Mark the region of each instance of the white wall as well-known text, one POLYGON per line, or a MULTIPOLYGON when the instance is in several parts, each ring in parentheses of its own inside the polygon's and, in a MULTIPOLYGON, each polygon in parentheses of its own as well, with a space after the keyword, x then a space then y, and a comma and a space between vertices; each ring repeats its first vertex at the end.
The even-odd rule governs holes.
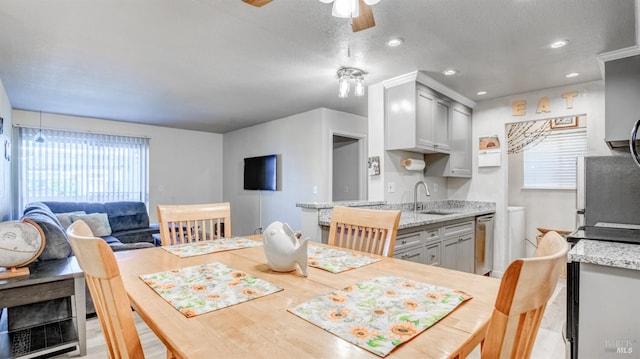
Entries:
MULTIPOLYGON (((0 115, 3 119, 3 132, 0 136, 0 221, 6 221, 11 219, 12 206, 11 203, 11 162, 6 160, 5 157, 5 145, 6 141, 12 142, 11 134, 12 122, 12 108, 1 79, 0 80, 0 115)), ((11 158, 12 162, 16 159, 11 158)))
POLYGON ((368 176, 368 200, 375 201, 385 200, 385 182, 386 176, 384 170, 386 168, 385 149, 385 129, 384 120, 385 116, 384 97, 384 87, 383 83, 379 83, 368 86, 368 156, 373 157, 378 156, 380 160, 380 175, 368 176))
POLYGON ((419 189, 417 200, 419 201, 447 199, 447 178, 443 177, 426 176, 424 171, 409 171, 401 165, 401 161, 408 158, 424 160, 424 154, 395 150, 393 151, 385 151, 385 167, 381 169, 385 175, 384 199, 389 203, 413 203, 415 184, 419 181, 425 181, 430 191, 430 197, 425 196, 424 189, 419 189), (388 187, 390 183, 395 187, 395 192, 389 192, 388 187))
MULTIPOLYGON (((118 135, 150 137, 149 174, 150 180, 149 213, 152 223, 157 221, 156 205, 161 204, 188 204, 222 202, 222 190, 223 136, 218 134, 161 127, 92 118, 42 113, 42 128, 85 131, 118 135)), ((35 127, 39 126, 39 112, 13 110, 14 124, 35 127)))
MULTIPOLYGON (((473 177, 471 181, 448 180, 448 198, 496 202, 496 214, 494 268, 497 276, 501 276, 507 265, 505 249, 508 226, 506 213, 508 202, 507 188, 508 182, 508 164, 506 152, 505 125, 509 123, 583 114, 587 117, 588 154, 593 155, 610 154, 604 140, 604 87, 602 81, 599 81, 549 89, 479 102, 474 109, 472 121, 473 125, 473 177), (501 166, 478 168, 478 137, 497 135, 501 142, 501 166), (527 105, 526 116, 512 116, 512 101, 526 99, 527 105), (536 109, 539 99, 546 95, 550 101, 550 113, 536 114, 536 109), (574 100, 573 109, 567 109, 565 100, 560 94, 575 91, 580 93, 574 100)), ((545 203, 528 203, 527 206, 545 205, 547 209, 543 211, 529 209, 526 216, 535 213, 537 223, 553 223, 557 211, 567 211, 566 202, 575 203, 575 195, 571 198, 554 194, 540 197, 545 203)), ((573 206, 570 211, 575 212, 573 206)))
POLYGON ((341 112, 321 108, 231 132, 224 134, 224 201, 231 202, 232 220, 232 232, 237 235, 252 234, 261 224, 262 228, 275 221, 288 222, 295 231, 301 228, 302 211, 294 205, 299 202, 324 202, 331 201, 332 191, 332 138, 333 134, 366 137, 366 118, 341 112), (278 191, 247 191, 243 189, 243 158, 270 154, 279 154, 280 184, 278 191), (260 199, 262 203, 260 216, 260 199), (318 190, 314 194, 314 187, 318 190))

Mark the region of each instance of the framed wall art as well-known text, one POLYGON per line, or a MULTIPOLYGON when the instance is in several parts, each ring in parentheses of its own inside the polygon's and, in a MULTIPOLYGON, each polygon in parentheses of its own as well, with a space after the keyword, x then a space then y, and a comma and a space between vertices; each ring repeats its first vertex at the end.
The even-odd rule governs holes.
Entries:
POLYGON ((578 116, 572 116, 570 117, 565 117, 552 119, 550 122, 550 128, 552 129, 573 128, 578 127, 578 116))
POLYGON ((380 174, 380 157, 378 156, 368 157, 368 172, 369 176, 378 175, 380 174))

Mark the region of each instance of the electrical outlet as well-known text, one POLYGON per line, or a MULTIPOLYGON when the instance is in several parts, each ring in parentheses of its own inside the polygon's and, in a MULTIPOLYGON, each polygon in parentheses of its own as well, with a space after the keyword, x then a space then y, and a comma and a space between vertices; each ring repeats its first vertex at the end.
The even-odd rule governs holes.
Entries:
POLYGON ((318 194, 318 188, 317 186, 313 186, 313 194, 318 194))
POLYGON ((388 193, 394 193, 395 191, 395 183, 393 182, 389 182, 388 185, 388 193))

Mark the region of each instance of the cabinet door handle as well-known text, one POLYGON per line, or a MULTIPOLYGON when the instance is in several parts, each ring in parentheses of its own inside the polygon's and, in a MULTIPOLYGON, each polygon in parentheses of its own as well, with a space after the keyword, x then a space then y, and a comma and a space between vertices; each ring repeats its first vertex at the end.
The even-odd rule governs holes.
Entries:
POLYGON ((433 259, 437 256, 435 254, 431 254, 431 259, 433 259))
POLYGON ((406 240, 402 240, 402 244, 406 244, 406 240))

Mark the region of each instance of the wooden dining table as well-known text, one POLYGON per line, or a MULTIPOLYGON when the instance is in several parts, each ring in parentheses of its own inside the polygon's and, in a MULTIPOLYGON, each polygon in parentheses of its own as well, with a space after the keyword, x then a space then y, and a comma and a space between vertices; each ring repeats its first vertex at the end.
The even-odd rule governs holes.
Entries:
POLYGON ((259 246, 181 258, 158 247, 116 253, 121 275, 132 306, 155 334, 177 357, 194 359, 201 358, 377 358, 380 357, 312 324, 286 310, 317 297, 362 281, 383 275, 390 275, 464 291, 473 296, 444 318, 409 341, 400 345, 389 354, 386 358, 464 358, 481 343, 485 335, 500 283, 498 279, 403 260, 376 256, 380 261, 336 274, 309 266, 307 278, 298 270, 284 273, 272 271, 267 264, 263 246, 259 246), (188 318, 167 302, 138 276, 203 264, 219 262, 282 287, 282 291, 218 310, 188 318))

